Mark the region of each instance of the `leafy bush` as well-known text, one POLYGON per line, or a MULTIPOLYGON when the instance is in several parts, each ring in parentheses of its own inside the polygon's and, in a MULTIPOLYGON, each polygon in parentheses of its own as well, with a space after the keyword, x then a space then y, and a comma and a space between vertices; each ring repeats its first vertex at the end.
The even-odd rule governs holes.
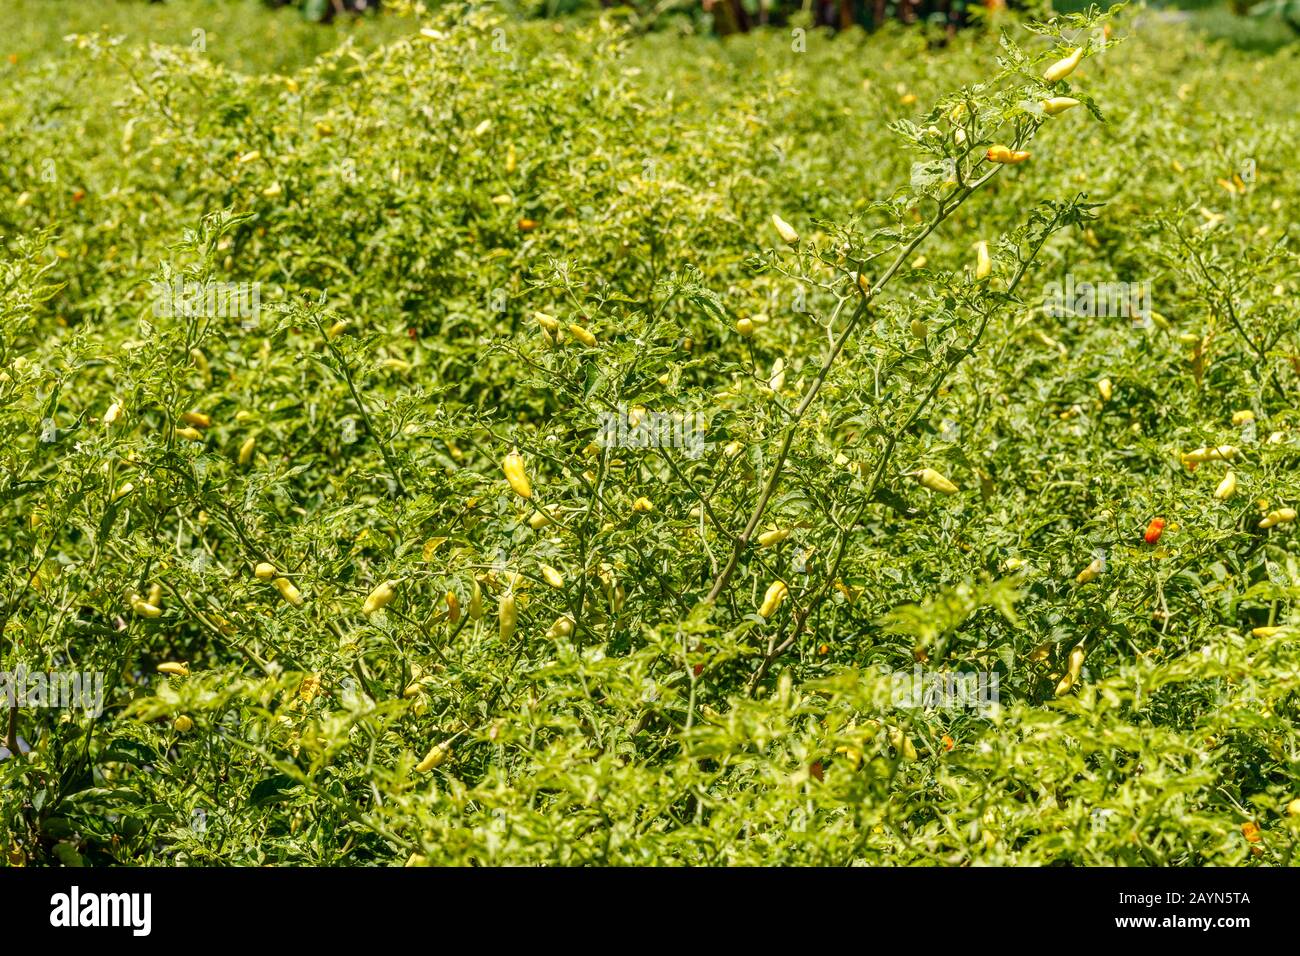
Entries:
POLYGON ((1250 6, 1250 15, 1264 17, 1278 17, 1296 32, 1300 32, 1300 6, 1292 0, 1265 0, 1267 1, 1250 6))
POLYGON ((924 32, 699 39, 627 33, 617 15, 534 24, 458 7, 367 53, 346 42, 292 75, 235 72, 198 50, 83 32, 57 54, 8 69, 15 94, 1 105, 0 233, 6 236, 0 331, 5 668, 105 674, 104 712, 13 710, 32 752, 0 761, 4 837, 11 862, 253 864, 1290 863, 1296 832, 1298 647, 1287 618, 1299 584, 1293 522, 1259 523, 1297 499, 1293 237, 1300 198, 1285 175, 1297 138, 1295 53, 1250 59, 1177 28, 1079 15, 927 51, 924 32), (1149 283, 1152 310, 1109 316, 1044 307, 1051 282, 1149 283), (979 674, 987 702, 907 698, 907 678, 979 674), (1050 85, 1043 69, 1080 45, 1080 70, 1050 85), (983 159, 997 143, 1033 153, 1015 166, 983 159), (1049 95, 1083 101, 1055 117, 1040 108, 1049 95), (502 472, 517 451, 531 496, 502 472), (1229 467, 1240 491, 1214 497, 1229 467), (784 243, 774 213, 800 237, 784 243))

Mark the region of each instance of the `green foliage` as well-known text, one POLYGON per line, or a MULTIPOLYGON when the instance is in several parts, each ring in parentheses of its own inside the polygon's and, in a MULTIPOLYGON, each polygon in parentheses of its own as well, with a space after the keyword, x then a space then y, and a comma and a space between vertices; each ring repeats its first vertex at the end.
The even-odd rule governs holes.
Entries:
POLYGON ((1300 33, 1300 5, 1294 0, 1268 0, 1250 7, 1250 15, 1260 17, 1276 17, 1280 19, 1295 31, 1300 33))
POLYGON ((92 31, 3 70, 14 94, 0 103, 0 436, 3 668, 104 673, 104 713, 21 708, 15 721, 33 752, 0 761, 0 831, 10 862, 309 864, 1288 864, 1296 841, 1298 643, 1288 622, 1300 582, 1293 522, 1259 529, 1260 515, 1298 500, 1294 235, 1300 196, 1290 178, 1300 96, 1294 52, 1252 59, 1172 26, 1077 16, 930 49, 920 31, 810 35, 803 53, 781 32, 728 40, 630 34, 616 16, 536 23, 455 7, 368 49, 344 41, 289 76, 267 62, 243 73, 201 50, 92 31), (1151 284, 1151 321, 1046 308, 1045 290, 1065 280, 1151 284), (899 678, 919 672, 997 675, 998 701, 984 708, 899 702, 899 678), (1215 499, 1226 463, 1183 464, 1182 453, 1232 444, 1238 495, 1215 499), (1041 72, 1076 44, 1086 47, 1080 71, 1049 87, 1041 72), (656 439, 601 445, 602 428, 653 421, 656 439), (512 493, 501 461, 518 449, 533 496, 512 493), (261 309, 232 315, 219 296, 251 286, 261 309), (994 142, 1033 152, 1020 166, 985 162, 994 142), (176 289, 213 296, 201 308, 167 310, 176 289), (1048 118, 1039 101, 1068 94, 1084 105, 1048 118), (368 615, 362 602, 388 580, 396 598, 368 615), (928 467, 958 486, 945 495, 915 480, 928 467), (1154 545, 1142 533, 1157 514, 1170 523, 1154 545), (990 275, 976 273, 978 241, 990 251, 990 275), (683 439, 705 417, 701 454, 683 439), (773 213, 801 235, 781 243, 773 213))

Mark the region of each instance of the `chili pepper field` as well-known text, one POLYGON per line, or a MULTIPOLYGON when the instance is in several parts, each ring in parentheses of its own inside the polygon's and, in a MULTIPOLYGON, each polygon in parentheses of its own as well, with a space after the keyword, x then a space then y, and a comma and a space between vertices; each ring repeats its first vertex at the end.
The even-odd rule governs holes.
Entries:
POLYGON ((492 6, 388 4, 381 15, 320 25, 256 3, 15 3, 0 11, 0 855, 12 866, 797 865, 1293 865, 1300 827, 1300 313, 1299 44, 1249 49, 1148 9, 997 15, 951 35, 919 25, 833 33, 792 22, 719 39, 693 21, 594 7, 547 20, 492 6))

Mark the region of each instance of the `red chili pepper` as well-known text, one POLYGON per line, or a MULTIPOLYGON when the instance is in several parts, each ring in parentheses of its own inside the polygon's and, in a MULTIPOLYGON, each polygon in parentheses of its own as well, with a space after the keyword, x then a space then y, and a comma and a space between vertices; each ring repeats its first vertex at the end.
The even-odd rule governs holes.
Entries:
POLYGON ((1146 529, 1144 536, 1144 540, 1147 544, 1152 545, 1156 544, 1160 538, 1166 525, 1165 519, 1157 517, 1152 519, 1146 529))

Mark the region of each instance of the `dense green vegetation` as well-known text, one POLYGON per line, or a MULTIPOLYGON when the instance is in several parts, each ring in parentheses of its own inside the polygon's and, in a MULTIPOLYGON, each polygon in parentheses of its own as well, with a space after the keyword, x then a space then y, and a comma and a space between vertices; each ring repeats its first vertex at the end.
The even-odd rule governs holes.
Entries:
POLYGON ((1300 825, 1296 639, 1298 474, 1295 155, 1300 85, 1296 46, 1249 51, 1147 15, 1015 22, 951 39, 891 26, 874 34, 767 31, 720 41, 678 30, 628 31, 625 11, 533 22, 461 7, 317 27, 256 4, 66 5, 67 19, 19 20, 0 104, 0 537, 5 577, 0 669, 104 674, 104 712, 19 707, 11 726, 33 749, 0 762, 0 834, 9 862, 36 864, 796 864, 1288 864, 1300 825), (1118 284, 1150 295, 1137 314, 1050 307, 1052 285, 1118 284), (996 674, 996 702, 907 700, 901 679, 996 674), (1080 46, 1078 71, 1047 84, 1043 70, 1080 46), (602 447, 604 424, 656 426, 602 447), (985 160, 995 143, 1033 154, 1016 165, 985 160), (502 469, 512 450, 521 456, 531 496, 502 469), (1083 101, 1048 117, 1046 97, 1083 101))

